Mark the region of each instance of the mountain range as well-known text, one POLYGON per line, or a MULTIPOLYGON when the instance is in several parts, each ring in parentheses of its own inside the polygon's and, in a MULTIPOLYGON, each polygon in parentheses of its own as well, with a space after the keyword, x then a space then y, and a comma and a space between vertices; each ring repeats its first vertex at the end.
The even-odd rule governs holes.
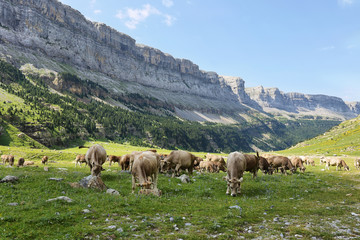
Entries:
POLYGON ((139 44, 131 37, 102 23, 93 22, 87 19, 78 11, 56 0, 0 0, 0 58, 21 70, 26 76, 35 75, 42 79, 55 92, 69 91, 80 96, 85 95, 108 104, 132 111, 139 110, 162 116, 171 115, 181 119, 202 122, 212 122, 226 124, 240 124, 252 122, 257 119, 268 128, 274 120, 316 120, 332 122, 328 126, 332 126, 338 122, 356 117, 360 112, 360 102, 344 102, 341 98, 323 95, 312 95, 300 93, 285 93, 276 88, 257 87, 245 88, 245 82, 241 77, 220 75, 215 72, 203 71, 194 63, 186 59, 179 59, 152 47, 139 44), (66 72, 94 84, 85 86, 80 82, 70 82, 61 77, 66 72))

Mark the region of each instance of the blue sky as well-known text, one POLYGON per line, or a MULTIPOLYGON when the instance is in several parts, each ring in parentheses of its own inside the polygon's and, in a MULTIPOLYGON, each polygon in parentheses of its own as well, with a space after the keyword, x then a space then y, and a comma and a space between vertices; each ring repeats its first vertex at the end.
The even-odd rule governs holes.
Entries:
POLYGON ((262 86, 267 87, 276 87, 285 92, 298 92, 310 94, 322 94, 340 97, 347 101, 360 101, 360 0, 198 0, 60 0, 79 11, 90 20, 104 23, 134 38, 136 42, 156 48, 177 58, 189 59, 205 71, 214 71, 221 75, 238 76, 244 79, 246 87, 262 86))

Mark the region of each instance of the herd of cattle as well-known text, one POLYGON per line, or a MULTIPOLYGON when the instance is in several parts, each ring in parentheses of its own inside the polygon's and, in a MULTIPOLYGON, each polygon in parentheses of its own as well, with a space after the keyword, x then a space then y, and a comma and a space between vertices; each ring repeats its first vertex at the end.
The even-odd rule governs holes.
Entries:
MULTIPOLYGON (((151 190, 158 191, 157 186, 158 173, 172 173, 172 177, 180 175, 180 171, 185 170, 191 175, 194 169, 203 172, 217 172, 222 171, 227 172, 226 178, 227 188, 226 194, 230 194, 235 197, 240 191, 244 172, 250 172, 255 178, 259 169, 265 174, 271 174, 280 170, 282 174, 287 175, 287 170, 295 173, 298 168, 301 172, 305 172, 306 168, 303 164, 316 166, 314 160, 306 157, 294 157, 276 156, 265 154, 261 156, 257 153, 254 155, 237 152, 233 152, 229 154, 226 162, 224 157, 207 153, 205 159, 197 157, 189 152, 181 150, 177 150, 173 151, 169 154, 158 154, 156 150, 137 151, 121 156, 107 155, 105 149, 100 145, 97 144, 90 147, 85 154, 80 154, 75 157, 75 167, 84 163, 90 167, 91 175, 100 177, 103 165, 108 159, 110 167, 114 163, 118 163, 122 170, 129 170, 132 175, 132 193, 137 185, 143 190, 151 190)), ((336 157, 320 157, 320 163, 325 163, 325 169, 329 169, 329 166, 336 166, 336 170, 343 168, 348 171, 349 168, 345 161, 336 157)), ((2 155, 3 166, 8 162, 10 166, 14 165, 14 155, 2 155)), ((17 166, 33 165, 35 161, 24 161, 24 158, 19 158, 17 166)), ((358 170, 360 167, 360 159, 355 159, 354 165, 358 170)), ((41 161, 45 165, 48 161, 48 157, 44 156, 41 161)))

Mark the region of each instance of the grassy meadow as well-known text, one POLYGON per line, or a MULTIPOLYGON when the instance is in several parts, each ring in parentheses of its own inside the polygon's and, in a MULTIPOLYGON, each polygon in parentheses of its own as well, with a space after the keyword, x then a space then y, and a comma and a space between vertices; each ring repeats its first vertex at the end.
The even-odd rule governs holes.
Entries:
MULTIPOLYGON (((0 178, 10 175, 19 177, 19 181, 12 183, 0 183, 0 239, 182 239, 251 239, 260 237, 267 239, 347 239, 360 237, 360 179, 359 170, 354 169, 353 164, 354 157, 346 157, 345 160, 350 167, 350 171, 336 171, 334 166, 328 171, 324 171, 324 165, 319 165, 319 158, 315 158, 316 166, 307 166, 306 172, 285 176, 280 174, 264 175, 259 171, 257 179, 252 179, 249 173, 245 174, 241 195, 236 197, 225 195, 226 184, 223 179, 225 173, 194 173, 190 183, 183 183, 178 179, 160 174, 158 186, 164 194, 160 197, 131 194, 131 174, 122 171, 117 164, 110 167, 107 162, 103 165, 106 170, 102 174, 102 178, 107 187, 117 190, 121 195, 112 195, 93 189, 73 188, 67 183, 76 182, 90 174, 89 167, 74 167, 74 159, 77 153, 85 153, 87 149, 74 148, 57 150, 0 146, 1 154, 14 153, 17 162, 19 157, 35 161, 37 167, 31 166, 21 168, 0 166, 0 178), (57 201, 47 202, 48 199, 64 196, 72 198, 72 202, 57 201), (43 155, 49 156, 49 171, 45 171, 41 161, 43 155), (60 181, 49 180, 53 178, 64 178, 60 181), (15 206, 8 203, 18 203, 15 206)), ((102 142, 108 154, 120 155, 136 150, 146 150, 142 148, 102 142)), ((206 153, 193 153, 201 158, 206 153)), ((158 149, 161 154, 170 151, 158 149)))

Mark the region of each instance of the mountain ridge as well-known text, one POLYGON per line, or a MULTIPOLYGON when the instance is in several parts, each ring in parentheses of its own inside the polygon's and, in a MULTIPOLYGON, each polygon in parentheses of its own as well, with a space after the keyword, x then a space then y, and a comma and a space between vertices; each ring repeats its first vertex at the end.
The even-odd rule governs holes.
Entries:
POLYGON ((230 117, 236 122, 241 122, 245 119, 238 115, 251 115, 257 113, 273 116, 282 115, 292 118, 307 115, 317 116, 327 119, 345 120, 354 117, 360 113, 360 103, 356 102, 349 105, 339 98, 323 95, 312 95, 297 93, 290 93, 284 94, 280 90, 255 92, 245 88, 245 81, 239 77, 222 76, 214 72, 200 70, 198 65, 187 59, 179 59, 157 49, 137 43, 133 38, 104 24, 89 21, 78 11, 56 0, 31 0, 27 1, 19 0, 0 0, 0 57, 20 67, 31 62, 36 68, 44 68, 59 72, 70 72, 95 82, 106 88, 113 94, 123 94, 127 95, 135 93, 158 100, 171 105, 180 110, 175 115, 182 111, 188 111, 191 115, 198 116, 197 112, 203 113, 212 112, 216 113, 215 120, 224 117, 230 117))

